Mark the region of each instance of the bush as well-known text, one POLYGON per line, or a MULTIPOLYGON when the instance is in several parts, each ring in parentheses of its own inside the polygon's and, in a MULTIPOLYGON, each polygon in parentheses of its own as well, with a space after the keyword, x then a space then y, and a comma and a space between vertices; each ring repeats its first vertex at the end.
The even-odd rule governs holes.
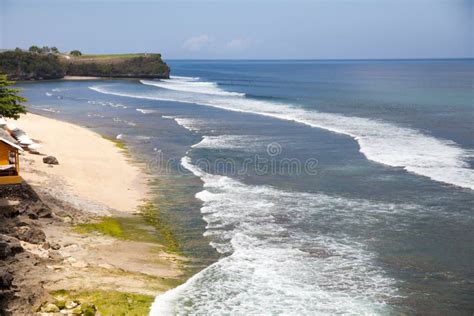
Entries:
POLYGON ((82 53, 78 50, 74 50, 70 52, 70 55, 73 56, 77 57, 82 55, 82 53))
POLYGON ((51 54, 32 53, 31 47, 29 52, 18 50, 0 53, 0 72, 7 74, 9 79, 14 80, 46 79, 55 79, 62 78, 65 74, 64 67, 60 62, 58 56, 51 54))

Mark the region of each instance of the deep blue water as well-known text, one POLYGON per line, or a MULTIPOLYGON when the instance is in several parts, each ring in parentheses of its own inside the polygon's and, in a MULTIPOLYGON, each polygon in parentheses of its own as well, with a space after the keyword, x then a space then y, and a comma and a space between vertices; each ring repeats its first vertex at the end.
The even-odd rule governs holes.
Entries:
POLYGON ((171 197, 166 217, 175 222, 185 252, 197 257, 214 252, 194 241, 200 239, 221 255, 219 260, 196 275, 183 285, 157 298, 151 313, 238 314, 384 314, 400 313, 445 314, 454 313, 470 315, 474 312, 474 169, 474 60, 445 61, 171 61, 172 80, 113 80, 78 82, 55 81, 21 85, 32 111, 82 124, 101 132, 125 139, 137 158, 147 162, 149 172, 167 176, 169 187, 160 194, 171 197))

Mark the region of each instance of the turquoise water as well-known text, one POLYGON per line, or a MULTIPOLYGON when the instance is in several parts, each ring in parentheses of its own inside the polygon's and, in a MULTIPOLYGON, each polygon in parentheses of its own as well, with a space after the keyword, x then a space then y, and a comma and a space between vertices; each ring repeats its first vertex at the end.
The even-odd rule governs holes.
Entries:
POLYGON ((173 77, 169 80, 114 80, 79 82, 46 82, 22 85, 32 111, 80 123, 103 133, 118 136, 128 143, 134 155, 147 163, 149 173, 166 175, 167 182, 176 184, 158 192, 170 199, 164 216, 174 223, 185 253, 196 257, 220 259, 198 273, 183 285, 158 297, 151 314, 334 314, 453 313, 470 315, 474 310, 474 225, 473 221, 474 183, 473 159, 474 139, 474 62, 470 60, 443 61, 170 61, 173 77))

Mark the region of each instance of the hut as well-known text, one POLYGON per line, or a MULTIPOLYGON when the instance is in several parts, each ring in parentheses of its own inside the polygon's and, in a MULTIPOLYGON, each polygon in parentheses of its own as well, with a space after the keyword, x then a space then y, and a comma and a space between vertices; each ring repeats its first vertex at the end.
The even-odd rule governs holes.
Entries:
POLYGON ((0 185, 13 184, 18 184, 22 182, 22 179, 19 173, 19 153, 23 149, 15 143, 17 142, 5 131, 0 129, 0 185))

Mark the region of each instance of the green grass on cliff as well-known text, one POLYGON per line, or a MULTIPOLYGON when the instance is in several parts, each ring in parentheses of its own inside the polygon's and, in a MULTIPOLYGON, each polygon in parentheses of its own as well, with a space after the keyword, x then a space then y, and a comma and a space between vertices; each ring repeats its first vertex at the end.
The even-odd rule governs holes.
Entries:
POLYGON ((142 53, 129 53, 127 54, 90 54, 82 55, 77 57, 73 57, 73 58, 78 59, 86 59, 90 58, 99 59, 118 58, 132 58, 146 56, 146 54, 142 53))

